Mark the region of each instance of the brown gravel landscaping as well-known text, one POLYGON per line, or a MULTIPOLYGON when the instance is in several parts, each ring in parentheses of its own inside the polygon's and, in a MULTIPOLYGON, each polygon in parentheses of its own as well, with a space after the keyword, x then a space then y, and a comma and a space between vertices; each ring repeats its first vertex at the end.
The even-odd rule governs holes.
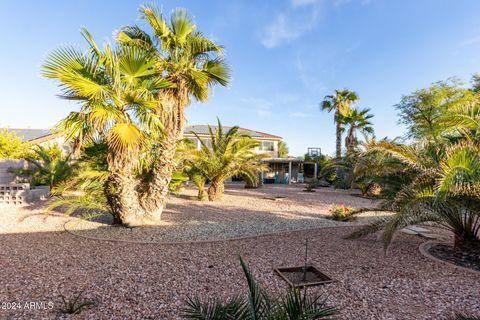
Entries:
MULTIPOLYGON (((338 282, 308 289, 324 293, 329 302, 340 309, 338 319, 449 319, 456 311, 480 316, 480 278, 476 274, 428 259, 419 252, 418 246, 426 240, 417 236, 400 233, 394 241, 387 256, 383 254, 382 246, 375 236, 353 241, 341 239, 354 227, 322 228, 256 237, 240 240, 202 243, 164 244, 159 243, 147 244, 91 240, 66 233, 63 229, 66 218, 59 216, 35 216, 19 221, 25 215, 37 212, 31 208, 1 208, 0 223, 0 269, 2 273, 0 288, 0 302, 52 302, 56 309, 61 305, 61 296, 70 297, 80 290, 85 289, 85 299, 98 301, 96 305, 75 316, 58 315, 54 310, 33 310, 27 309, 7 310, 0 308, 0 319, 49 319, 60 318, 83 319, 179 319, 184 299, 187 295, 197 293, 224 298, 245 291, 246 286, 238 260, 239 254, 245 258, 258 281, 274 292, 279 293, 287 289, 286 283, 272 271, 276 267, 301 265, 303 261, 304 239, 309 238, 310 263, 338 282)), ((165 217, 166 221, 185 221, 196 215, 193 211, 181 210, 181 204, 190 203, 203 211, 200 217, 221 223, 220 215, 229 206, 241 208, 243 204, 227 201, 244 197, 241 188, 230 188, 227 198, 219 204, 188 202, 183 198, 173 198, 165 217), (187 216, 179 220, 171 218, 174 214, 187 216)), ((307 193, 301 202, 305 203, 304 216, 311 217, 315 209, 312 203, 344 200, 345 205, 358 205, 353 201, 366 201, 368 205, 371 201, 322 189, 314 193, 307 193)), ((272 201, 271 212, 277 216, 282 202, 287 212, 298 206, 290 200, 272 201)), ((295 193, 294 188, 278 188, 273 193, 286 190, 288 200, 295 193)), ((266 219, 267 208, 258 205, 257 213, 266 219)), ((261 198, 266 191, 247 191, 261 198)), ((254 200, 245 206, 245 212, 256 206, 254 200)), ((283 220, 296 220, 301 218, 294 215, 283 220)), ((90 231, 76 230, 80 234, 90 235, 90 231)), ((320 206, 317 214, 327 214, 320 206)), ((239 221, 230 211, 232 221, 239 221)))
POLYGON ((364 223, 387 213, 370 212, 362 214, 356 222, 349 223, 333 221, 325 218, 330 215, 329 208, 332 203, 340 203, 355 207, 375 207, 378 201, 351 195, 352 191, 343 191, 331 189, 319 189, 314 193, 303 192, 304 186, 267 185, 258 189, 245 189, 243 184, 230 184, 222 200, 213 202, 195 200, 196 189, 188 188, 177 195, 172 195, 166 209, 163 214, 160 226, 144 229, 131 229, 112 227, 108 226, 109 219, 102 222, 96 222, 81 220, 74 220, 66 226, 68 230, 83 236, 105 239, 150 242, 206 241, 210 240, 227 239, 293 230, 364 223))

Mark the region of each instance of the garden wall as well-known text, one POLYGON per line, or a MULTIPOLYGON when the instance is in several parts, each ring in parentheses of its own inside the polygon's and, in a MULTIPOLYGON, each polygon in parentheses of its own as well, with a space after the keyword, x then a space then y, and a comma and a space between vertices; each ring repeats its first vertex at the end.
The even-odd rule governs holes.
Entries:
POLYGON ((0 184, 9 184, 14 182, 15 180, 15 176, 11 173, 9 172, 9 168, 15 168, 17 169, 22 168, 26 169, 28 167, 28 163, 26 160, 20 159, 0 159, 0 184))

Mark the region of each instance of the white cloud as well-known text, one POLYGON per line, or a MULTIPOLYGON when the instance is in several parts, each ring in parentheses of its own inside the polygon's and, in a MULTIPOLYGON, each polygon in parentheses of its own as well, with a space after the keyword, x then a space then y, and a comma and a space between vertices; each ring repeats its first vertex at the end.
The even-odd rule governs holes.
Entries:
POLYGON ((261 42, 265 47, 270 48, 276 47, 285 42, 293 40, 314 29, 318 23, 319 15, 318 1, 314 0, 292 0, 290 8, 284 12, 278 13, 272 22, 264 28, 261 42))

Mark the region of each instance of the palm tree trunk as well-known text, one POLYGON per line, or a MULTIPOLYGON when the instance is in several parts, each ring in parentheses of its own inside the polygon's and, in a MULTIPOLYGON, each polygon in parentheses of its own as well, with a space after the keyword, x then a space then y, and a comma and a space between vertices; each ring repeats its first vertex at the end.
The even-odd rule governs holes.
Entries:
POLYGON ((150 224, 152 223, 141 206, 139 201, 137 189, 138 181, 134 174, 134 163, 128 157, 125 152, 118 154, 110 152, 107 158, 110 174, 105 190, 105 194, 111 209, 114 216, 114 223, 119 222, 128 227, 137 227, 150 224))
MULTIPOLYGON (((338 110, 335 112, 336 132, 336 158, 339 159, 341 158, 341 148, 342 130, 339 111, 338 110)), ((342 180, 344 179, 343 171, 342 169, 337 167, 336 169, 336 173, 337 179, 342 180)))
POLYGON ((222 179, 213 179, 210 186, 207 191, 208 195, 209 201, 214 201, 219 200, 222 198, 224 191, 224 180, 222 179))
POLYGON ((184 108, 187 102, 188 97, 186 91, 181 89, 181 84, 178 84, 176 90, 166 90, 162 92, 159 100, 161 107, 159 111, 159 115, 164 126, 165 134, 161 142, 161 150, 156 162, 153 177, 143 198, 142 205, 152 220, 160 220, 164 208, 167 201, 169 190, 169 184, 176 165, 174 158, 177 142, 183 138, 184 124, 184 108))
POLYGON ((205 196, 205 191, 204 187, 202 187, 198 189, 198 193, 197 196, 198 200, 204 201, 203 200, 205 199, 206 195, 205 196))
POLYGON ((341 142, 342 130, 340 121, 339 116, 339 114, 338 109, 335 114, 336 130, 336 158, 340 158, 341 156, 341 142))

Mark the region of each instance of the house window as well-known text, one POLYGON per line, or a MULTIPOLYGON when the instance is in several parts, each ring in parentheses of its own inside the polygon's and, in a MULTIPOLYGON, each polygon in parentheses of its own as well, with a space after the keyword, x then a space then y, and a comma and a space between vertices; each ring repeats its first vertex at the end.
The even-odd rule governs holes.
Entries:
POLYGON ((260 151, 274 151, 274 142, 272 141, 261 141, 261 143, 259 147, 260 151))

